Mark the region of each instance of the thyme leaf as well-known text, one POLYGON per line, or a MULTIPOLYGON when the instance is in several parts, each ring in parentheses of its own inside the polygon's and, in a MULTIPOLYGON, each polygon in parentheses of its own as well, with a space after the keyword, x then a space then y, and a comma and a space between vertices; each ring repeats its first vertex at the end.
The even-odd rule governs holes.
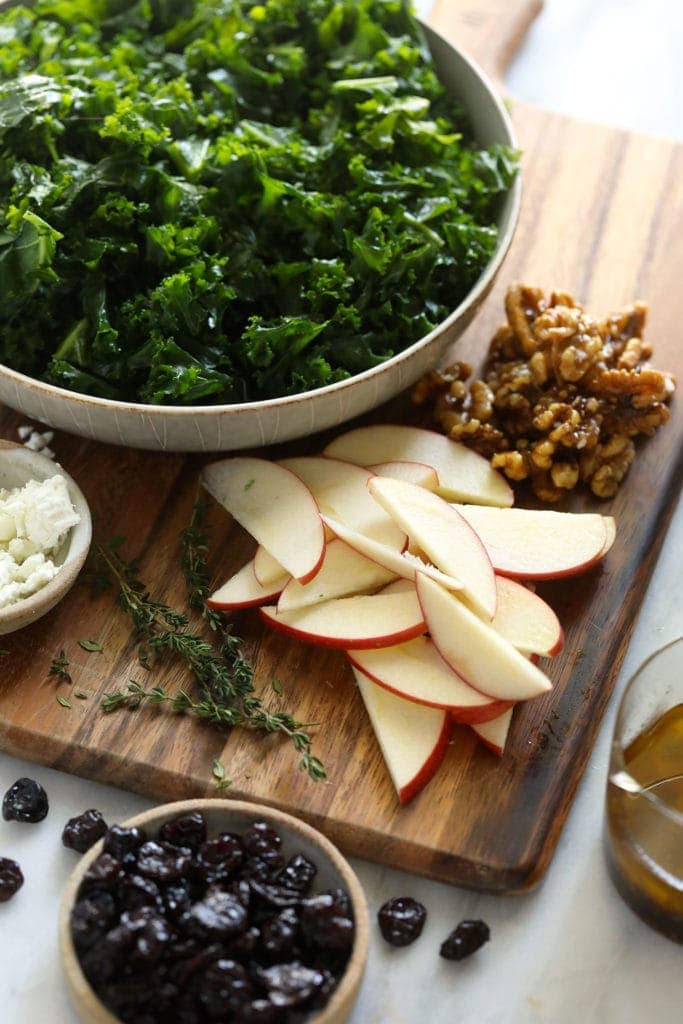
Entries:
POLYGON ((49 670, 49 675, 54 675, 61 681, 70 684, 72 683, 72 678, 69 670, 69 662, 66 657, 64 649, 61 649, 59 655, 53 658, 49 670))
POLYGON ((101 652, 103 648, 99 642, 91 640, 84 640, 82 639, 78 641, 80 647, 89 652, 101 652))

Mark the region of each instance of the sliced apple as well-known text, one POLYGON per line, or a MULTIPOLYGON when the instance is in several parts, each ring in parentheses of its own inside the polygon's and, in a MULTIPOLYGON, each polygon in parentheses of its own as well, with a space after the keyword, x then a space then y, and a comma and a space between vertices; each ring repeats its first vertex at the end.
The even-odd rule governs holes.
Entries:
POLYGON ((425 623, 415 591, 411 589, 392 592, 383 591, 372 595, 358 595, 335 599, 296 610, 279 612, 275 606, 260 607, 259 613, 269 625, 281 632, 324 646, 348 649, 389 646, 419 635, 425 631, 425 623))
POLYGON ((485 722, 471 724, 472 728, 483 743, 498 756, 502 758, 513 715, 513 708, 509 708, 498 717, 485 722))
POLYGON ((604 547, 600 557, 604 557, 608 552, 616 540, 616 522, 613 516, 605 516, 604 519, 606 530, 606 538, 604 547))
POLYGON ((492 698, 472 688, 453 671, 438 653, 432 641, 425 637, 418 637, 402 644, 375 650, 355 650, 346 652, 352 664, 375 682, 396 695, 415 703, 448 710, 459 722, 474 723, 497 717, 508 705, 492 698))
POLYGON ((254 573, 257 579, 262 585, 267 586, 283 575, 286 571, 280 564, 262 545, 258 545, 254 557, 254 573))
POLYGON ((206 602, 209 606, 218 610, 228 610, 237 609, 260 605, 277 598, 291 577, 286 573, 268 585, 261 584, 255 576, 254 567, 254 559, 248 562, 213 593, 208 597, 206 602))
POLYGON ((356 428, 338 436, 323 450, 325 456, 365 465, 391 461, 418 461, 433 467, 438 476, 437 493, 450 500, 508 507, 513 504, 513 491, 506 479, 489 465, 488 460, 461 444, 433 431, 406 425, 379 424, 356 428))
POLYGON ((545 601, 523 584, 504 576, 496 575, 497 602, 495 615, 490 625, 522 653, 529 655, 554 656, 562 649, 564 638, 562 627, 554 611, 545 601))
POLYGON ((211 463, 202 470, 201 481, 206 489, 280 564, 290 575, 302 582, 310 580, 317 572, 323 559, 325 544, 324 530, 318 507, 310 491, 297 475, 274 462, 254 457, 242 456, 211 463))
POLYGON ((463 597, 481 614, 492 619, 496 608, 496 585, 491 561, 481 540, 466 520, 443 498, 413 483, 375 475, 368 480, 368 490, 399 526, 435 566, 448 576, 461 581, 463 597))
POLYGON ((434 468, 423 463, 404 461, 391 461, 371 465, 367 467, 375 474, 401 480, 406 480, 431 491, 435 491, 438 486, 438 474, 434 468))
POLYGON ((449 589, 462 590, 462 582, 443 573, 435 567, 424 562, 419 556, 407 551, 401 552, 369 537, 329 516, 323 514, 322 518, 333 534, 370 559, 404 579, 414 581, 416 572, 422 571, 449 589))
POLYGON ((450 715, 443 710, 409 702, 379 686, 354 667, 354 675, 388 771, 401 803, 406 805, 432 779, 447 752, 451 731, 450 715))
POLYGON ((335 538, 328 542, 322 564, 316 576, 307 585, 291 578, 280 594, 277 606, 279 612, 300 608, 336 598, 369 592, 385 585, 395 578, 395 574, 360 553, 340 539, 335 538))
POLYGON ((368 491, 367 484, 374 474, 366 468, 343 461, 313 456, 284 459, 279 464, 297 475, 312 493, 321 511, 329 514, 367 535, 400 550, 405 546, 406 539, 405 534, 382 508, 373 500, 368 491))
POLYGON ((573 513, 550 510, 530 510, 519 508, 488 508, 472 505, 455 504, 455 508, 467 519, 483 541, 497 573, 522 579, 556 578, 574 575, 590 569, 606 554, 614 538, 613 523, 608 526, 609 518, 596 513, 573 513))
POLYGON ((447 663, 474 688, 496 699, 513 702, 537 696, 551 689, 551 683, 547 676, 488 624, 474 614, 456 597, 422 573, 417 573, 416 588, 428 630, 436 648, 447 663))

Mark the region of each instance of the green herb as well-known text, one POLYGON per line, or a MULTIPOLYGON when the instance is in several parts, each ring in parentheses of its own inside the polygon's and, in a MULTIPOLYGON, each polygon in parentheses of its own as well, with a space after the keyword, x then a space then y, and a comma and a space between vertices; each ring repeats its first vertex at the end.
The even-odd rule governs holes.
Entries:
POLYGON ((76 690, 72 693, 74 697, 81 700, 88 700, 88 694, 80 690, 76 690))
POLYGON ((59 680, 69 684, 72 684, 72 678, 69 672, 69 662, 66 657, 64 649, 61 649, 59 655, 52 660, 49 670, 49 675, 55 675, 59 680))
MULTIPOLYGON (((320 760, 312 754, 312 740, 307 730, 311 725, 302 723, 286 712, 269 712, 254 691, 252 666, 240 653, 241 643, 218 613, 202 607, 207 620, 217 635, 215 644, 190 628, 188 617, 163 603, 153 600, 146 587, 139 578, 136 562, 125 562, 117 551, 100 545, 96 552, 119 588, 119 603, 131 619, 146 662, 170 653, 181 658, 193 674, 201 689, 201 698, 195 701, 184 689, 173 695, 158 685, 147 689, 132 679, 126 690, 108 694, 102 701, 103 711, 110 712, 122 707, 135 708, 146 702, 155 705, 166 704, 177 713, 191 713, 218 726, 244 726, 256 731, 267 733, 279 732, 289 737, 295 749, 300 755, 299 766, 315 781, 325 779, 325 770, 320 760)), ((203 601, 208 589, 208 572, 205 559, 206 548, 205 505, 199 502, 194 507, 191 523, 182 533, 183 550, 182 563, 189 592, 190 603, 196 607, 203 601)))
POLYGON ((102 652, 102 647, 100 643, 96 641, 88 640, 79 640, 78 642, 81 647, 85 650, 89 652, 102 652))
POLYGON ((225 788, 229 787, 232 783, 232 781, 226 777, 226 771, 224 766, 218 759, 214 759, 213 766, 213 774, 217 781, 214 787, 216 791, 220 791, 225 788))
POLYGON ((72 706, 69 700, 61 694, 57 694, 56 697, 57 702, 62 706, 67 708, 71 708, 72 706))
POLYGON ((277 679, 272 679, 271 683, 272 688, 276 694, 282 694, 282 684, 277 679))
POLYGON ((467 116, 439 82, 424 37, 407 0, 272 0, 262 5, 245 0, 134 0, 42 0, 0 12, 0 361, 18 371, 89 395, 156 404, 193 405, 248 401, 316 389, 376 366, 432 329, 460 303, 490 260, 498 239, 496 215, 517 170, 518 154, 500 145, 481 150, 473 141, 467 116))

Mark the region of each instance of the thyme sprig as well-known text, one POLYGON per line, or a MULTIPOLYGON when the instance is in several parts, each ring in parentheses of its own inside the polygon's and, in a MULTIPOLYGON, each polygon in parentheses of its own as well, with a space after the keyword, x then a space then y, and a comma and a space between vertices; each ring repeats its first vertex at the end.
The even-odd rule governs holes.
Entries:
POLYGON ((201 502, 194 505, 191 522, 181 535, 183 554, 181 562, 188 589, 190 605, 199 610, 210 627, 217 635, 215 644, 190 627, 188 616, 153 598, 139 576, 135 561, 126 562, 119 553, 119 545, 97 547, 97 554, 117 585, 119 604, 132 621, 138 644, 138 657, 144 668, 151 668, 150 659, 172 654, 183 659, 201 687, 201 698, 195 701, 184 689, 172 694, 159 685, 147 689, 135 680, 130 681, 126 690, 109 693, 102 701, 103 710, 110 712, 122 707, 136 708, 144 704, 168 704, 175 713, 191 713, 218 726, 242 726, 264 733, 281 733, 288 736, 300 757, 298 766, 316 781, 326 778, 324 765, 312 752, 312 740, 308 730, 311 723, 301 723, 285 711, 269 712, 254 691, 253 668, 241 653, 241 642, 220 614, 205 605, 209 584, 209 575, 206 563, 207 537, 205 524, 206 508, 201 502))

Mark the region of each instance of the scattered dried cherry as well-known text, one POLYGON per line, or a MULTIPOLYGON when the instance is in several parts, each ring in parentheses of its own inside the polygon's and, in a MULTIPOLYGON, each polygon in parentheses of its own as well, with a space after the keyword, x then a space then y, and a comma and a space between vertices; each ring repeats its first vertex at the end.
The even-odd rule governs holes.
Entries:
POLYGON ((409 945, 420 936, 427 916, 425 907, 412 897, 395 897, 384 903, 378 912, 378 922, 382 936, 390 944, 397 947, 409 945))
POLYGON ((68 820, 64 827, 62 834, 62 843, 66 847, 80 853, 84 853, 94 845, 107 831, 107 825, 101 813, 95 809, 88 809, 78 816, 68 820))
POLYGON ((225 833, 208 840, 202 815, 187 815, 167 823, 153 839, 136 830, 113 826, 104 835, 103 850, 85 873, 70 919, 74 944, 85 975, 105 1005, 125 1024, 291 1024, 324 1007, 344 971, 353 944, 354 927, 348 895, 342 889, 309 896, 317 865, 299 852, 285 862, 280 835, 263 821, 256 821, 240 835, 225 833))
POLYGON ((6 902, 14 896, 24 883, 24 876, 18 863, 10 858, 0 857, 0 903, 6 902))
POLYGON ((459 961, 471 955, 490 939, 490 930, 487 924, 482 920, 471 920, 467 919, 460 922, 441 945, 440 950, 440 956, 446 959, 459 961))
POLYGON ((13 820, 18 822, 37 823, 45 818, 49 809, 49 804, 46 792, 42 785, 33 779, 22 777, 15 782, 5 793, 2 804, 2 817, 8 821, 13 820))

